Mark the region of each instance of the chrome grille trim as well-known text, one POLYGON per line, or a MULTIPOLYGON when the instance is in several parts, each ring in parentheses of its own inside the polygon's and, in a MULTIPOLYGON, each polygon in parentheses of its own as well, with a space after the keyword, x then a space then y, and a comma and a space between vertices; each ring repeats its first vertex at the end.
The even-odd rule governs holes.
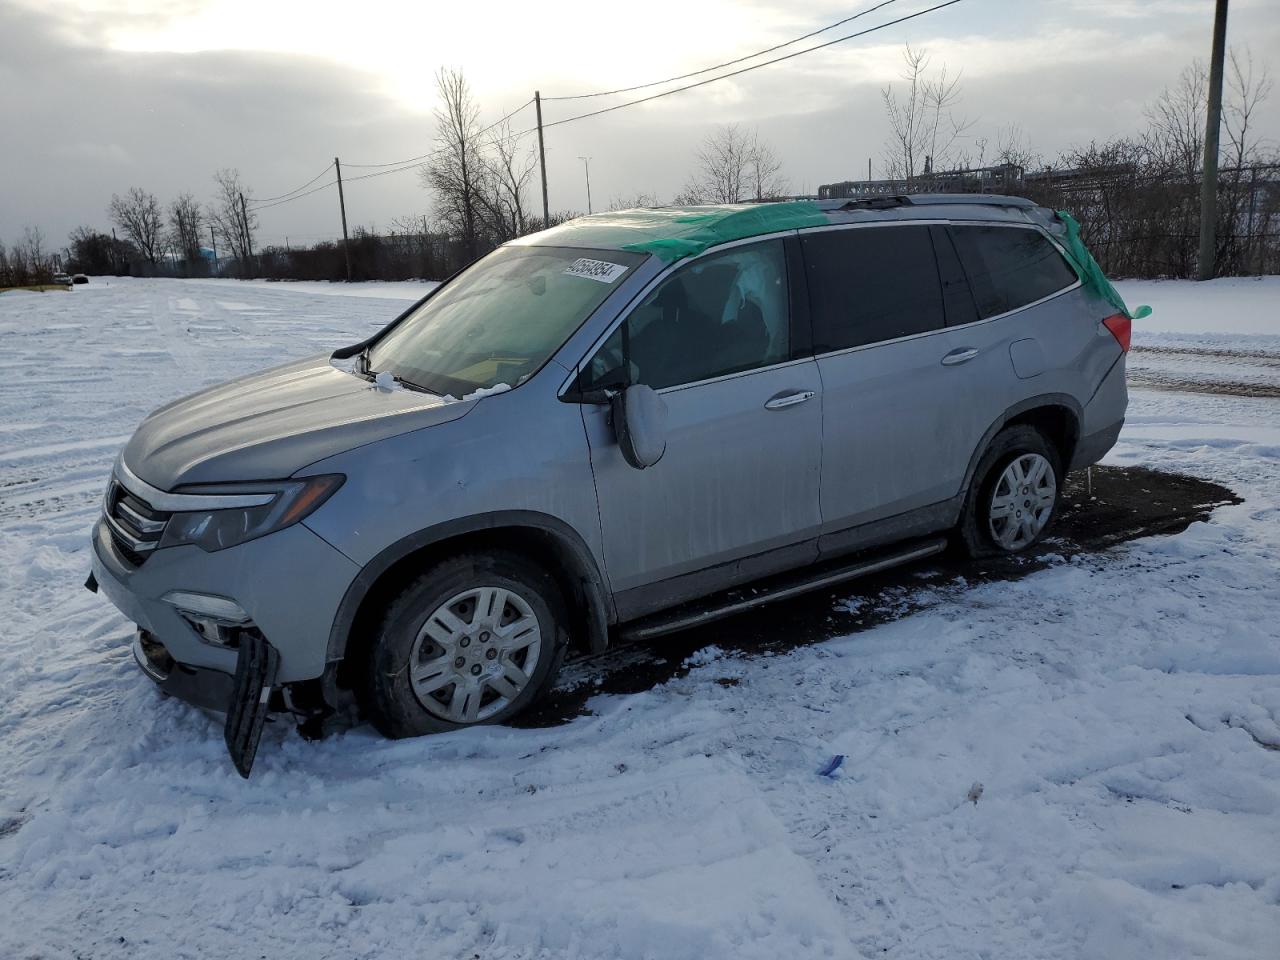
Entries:
POLYGON ((157 534, 162 532, 168 519, 149 519, 134 510, 128 503, 121 499, 115 505, 116 514, 123 514, 129 525, 142 534, 157 534))
POLYGON ((180 512, 261 506, 272 501, 277 494, 271 493, 231 494, 186 494, 170 493, 154 487, 135 475, 120 458, 116 463, 115 476, 120 485, 135 497, 158 511, 167 512, 180 512))
POLYGON ((158 540, 142 540, 129 533, 121 524, 112 513, 108 512, 104 516, 113 536, 118 539, 133 552, 140 554, 145 554, 155 549, 158 544, 158 540))

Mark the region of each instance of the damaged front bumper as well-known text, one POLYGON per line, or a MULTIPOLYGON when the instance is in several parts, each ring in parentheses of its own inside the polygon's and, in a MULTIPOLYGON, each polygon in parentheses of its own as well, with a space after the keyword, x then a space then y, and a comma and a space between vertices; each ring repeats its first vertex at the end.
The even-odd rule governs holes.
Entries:
MULTIPOLYGON (((280 659, 278 651, 259 635, 246 633, 237 638, 235 675, 220 670, 183 664, 174 659, 165 646, 148 631, 139 626, 132 647, 132 654, 140 670, 165 693, 198 707, 225 714, 224 741, 237 771, 246 779, 250 774, 275 691, 280 659)), ((100 585, 95 571, 85 582, 86 588, 97 594, 100 585)))
MULTIPOLYGON (((194 595, 169 589, 196 580, 204 590, 211 585, 180 569, 177 577, 166 566, 163 551, 138 569, 129 569, 114 556, 100 524, 95 531, 91 573, 85 586, 104 595, 139 629, 131 649, 138 666, 162 691, 201 708, 226 714, 224 734, 230 756, 241 775, 248 777, 268 712, 287 712, 302 725, 305 736, 330 712, 318 692, 320 682, 306 675, 315 670, 305 662, 315 655, 305 647, 299 647, 297 634, 285 633, 295 654, 292 674, 287 672, 282 650, 264 636, 257 617, 217 630, 210 620, 174 603, 174 597, 185 603, 194 595)), ((214 578, 207 563, 200 566, 206 578, 214 578)), ((176 568, 183 560, 175 549, 173 563, 176 568)), ((239 594, 256 600, 256 595, 240 589, 239 594)), ((199 556, 190 556, 187 563, 203 559, 199 556)), ((231 571, 240 574, 239 563, 231 571)))
POLYGON ((224 738, 230 756, 240 775, 247 778, 251 770, 269 710, 279 665, 279 653, 261 637, 249 635, 242 637, 238 647, 236 672, 234 676, 212 669, 189 667, 174 660, 162 643, 140 628, 132 648, 135 659, 142 671, 165 692, 199 707, 225 713, 224 738))

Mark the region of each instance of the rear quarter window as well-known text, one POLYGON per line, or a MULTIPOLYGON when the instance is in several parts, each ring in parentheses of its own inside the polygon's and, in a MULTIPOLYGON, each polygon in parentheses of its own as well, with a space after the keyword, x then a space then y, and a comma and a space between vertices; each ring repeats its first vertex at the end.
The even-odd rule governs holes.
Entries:
POLYGON ((984 319, 1013 310, 1049 296, 1073 284, 1078 277, 1053 244, 1038 231, 1032 228, 1002 226, 954 225, 949 228, 959 258, 968 277, 979 314, 984 319))

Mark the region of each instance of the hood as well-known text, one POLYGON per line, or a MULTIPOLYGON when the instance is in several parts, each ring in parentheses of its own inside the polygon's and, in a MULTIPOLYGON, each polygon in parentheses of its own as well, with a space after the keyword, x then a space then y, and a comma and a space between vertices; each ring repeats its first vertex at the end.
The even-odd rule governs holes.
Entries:
POLYGON ((245 377, 199 392, 161 408, 145 419, 122 452, 125 463, 138 477, 166 492, 185 484, 283 479, 310 464, 352 448, 461 417, 476 404, 446 401, 433 395, 401 389, 387 390, 332 366, 326 354, 245 377))

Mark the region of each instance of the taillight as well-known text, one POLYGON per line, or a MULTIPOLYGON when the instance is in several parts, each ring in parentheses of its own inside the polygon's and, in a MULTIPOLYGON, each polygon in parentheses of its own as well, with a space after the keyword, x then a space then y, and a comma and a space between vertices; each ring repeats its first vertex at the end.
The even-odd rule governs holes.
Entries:
POLYGON ((1102 323, 1114 337, 1121 347, 1126 354, 1130 349, 1132 326, 1132 320, 1126 314, 1115 314, 1104 319, 1102 323))

